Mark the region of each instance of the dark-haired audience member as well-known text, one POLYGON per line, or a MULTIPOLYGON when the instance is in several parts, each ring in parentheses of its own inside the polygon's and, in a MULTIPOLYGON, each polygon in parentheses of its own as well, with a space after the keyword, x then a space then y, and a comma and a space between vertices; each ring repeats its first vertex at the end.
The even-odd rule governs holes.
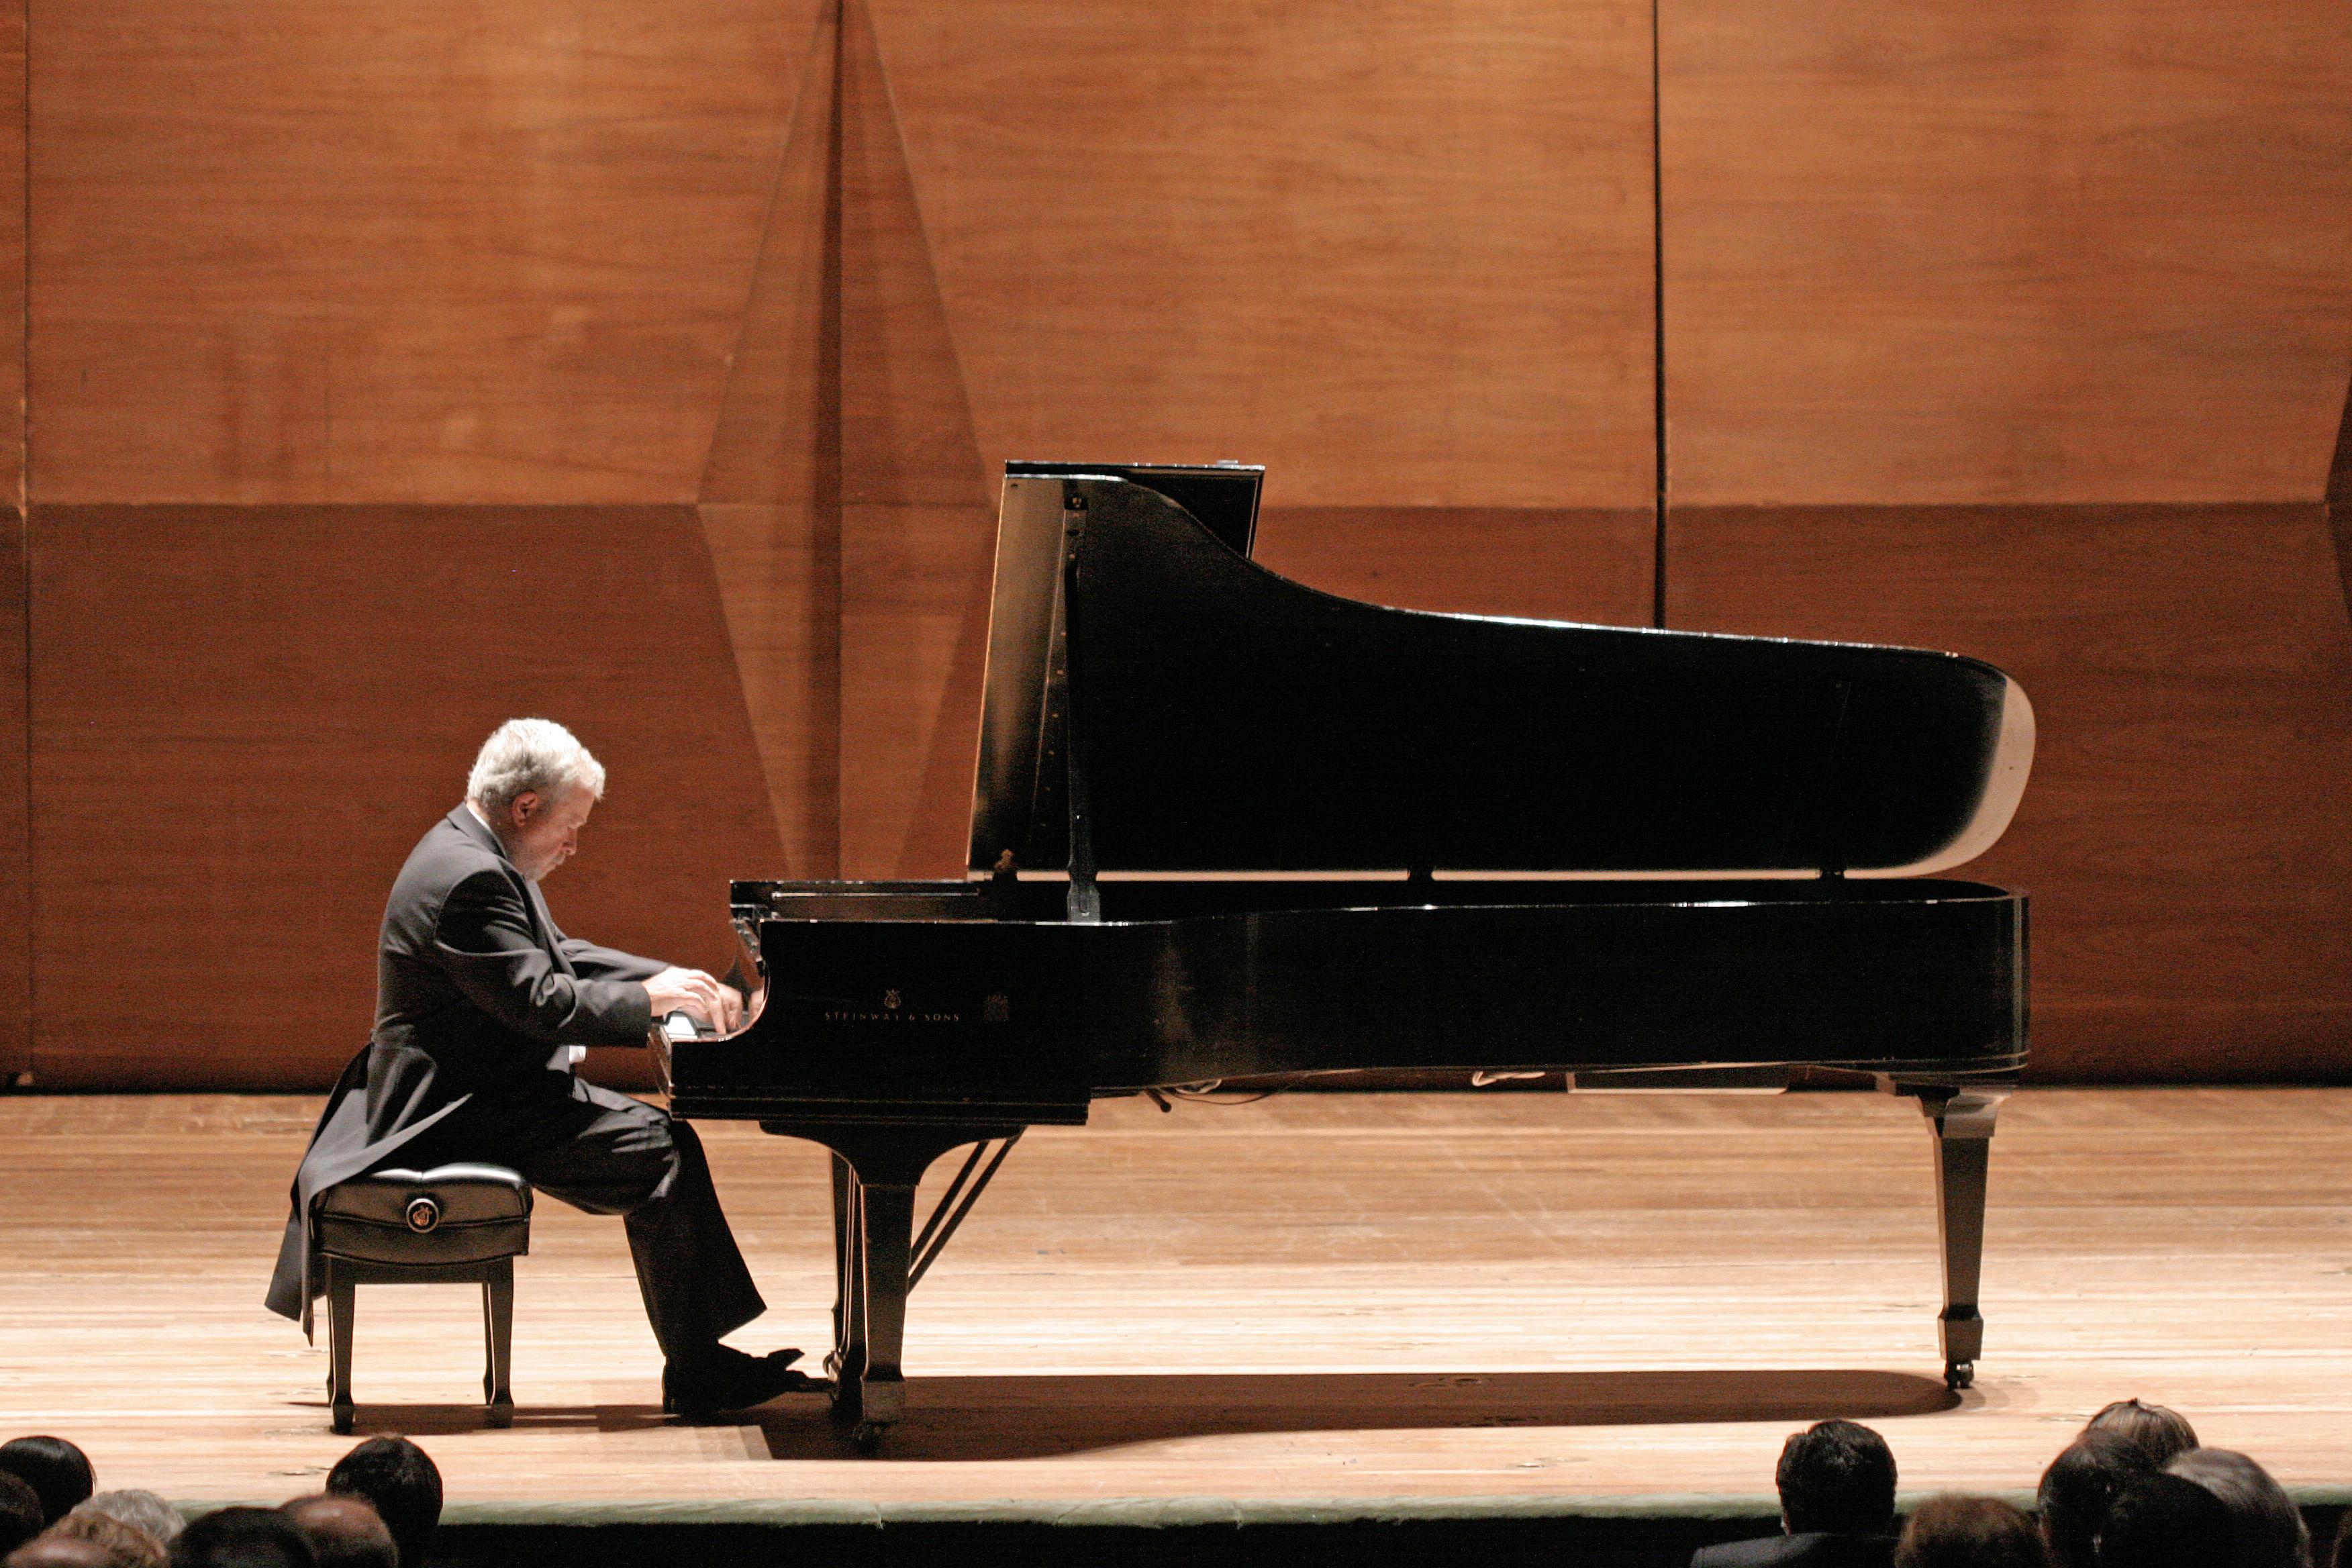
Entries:
POLYGON ((2241 1452, 2198 1447, 2178 1456, 2165 1467, 2166 1471, 2204 1488, 2221 1500, 2231 1515, 2235 1568, 2309 1568, 2309 1531, 2298 1509, 2281 1486, 2260 1465, 2241 1452))
POLYGON ((40 1500, 30 1485, 10 1472, 0 1471, 0 1559, 43 1531, 40 1500))
POLYGON ((2111 1504, 2125 1484, 2137 1476, 2154 1473, 2158 1467, 2147 1451, 2120 1431, 2098 1429, 2087 1431, 2053 1461, 2041 1478, 2037 1496, 2040 1531, 2055 1568, 2095 1568, 2096 1536, 2111 1504))
POLYGON ((2352 1509, 2347 1509, 2342 1516, 2328 1563, 2322 1568, 2352 1568, 2352 1509))
POLYGON ((216 1510, 192 1521, 170 1551, 171 1568, 316 1568, 316 1557, 306 1537, 291 1520, 277 1510, 236 1505, 216 1510))
POLYGON ((2098 1568, 2215 1568, 2231 1562, 2232 1531, 2230 1511, 2211 1492, 2178 1476, 2158 1473, 2132 1479, 2117 1495, 2100 1531, 2097 1552, 2098 1568))
POLYGON ((47 1436, 28 1436, 0 1444, 0 1469, 14 1474, 29 1485, 40 1499, 44 1526, 53 1524, 94 1491, 94 1474, 83 1450, 66 1439, 47 1436))
POLYGON ((13 1551, 0 1568, 120 1568, 112 1557, 101 1547, 89 1540, 45 1532, 13 1551))
POLYGON ((185 1527, 185 1519, 165 1499, 152 1490, 131 1489, 95 1493, 70 1510, 68 1517, 83 1512, 100 1512, 145 1531, 167 1549, 185 1527))
POLYGON ((310 1540, 320 1568, 399 1568, 398 1550, 390 1531, 371 1504, 362 1499, 346 1494, 321 1493, 293 1500, 280 1509, 310 1540))
POLYGON ((2032 1520, 2019 1509, 1994 1498, 1946 1495, 1930 1499, 1913 1512, 1903 1531, 1894 1554, 1895 1568, 2043 1568, 2047 1561, 2040 1533, 2032 1520))
POLYGON ((167 1550, 151 1532, 104 1513, 74 1510, 47 1532, 47 1536, 88 1541, 102 1549, 117 1568, 164 1568, 167 1550))
POLYGON ((442 1478, 434 1461, 420 1447, 403 1436, 377 1436, 360 1442, 336 1464, 326 1481, 326 1492, 360 1498, 372 1505, 394 1536, 403 1568, 421 1568, 441 1513, 444 1497, 442 1478))
POLYGON ((2109 1431, 2119 1433, 2141 1447, 2159 1468, 2179 1454, 2200 1446, 2197 1435, 2187 1419, 2172 1409, 2131 1398, 2111 1403, 2096 1413, 2086 1424, 2083 1432, 2109 1431))
POLYGON ((1782 1510, 1783 1536, 1703 1548, 1693 1556, 1693 1568, 1882 1568, 1892 1561, 1896 1468, 1893 1455, 1879 1434, 1855 1423, 1832 1419, 1788 1437, 1775 1476, 1782 1510))

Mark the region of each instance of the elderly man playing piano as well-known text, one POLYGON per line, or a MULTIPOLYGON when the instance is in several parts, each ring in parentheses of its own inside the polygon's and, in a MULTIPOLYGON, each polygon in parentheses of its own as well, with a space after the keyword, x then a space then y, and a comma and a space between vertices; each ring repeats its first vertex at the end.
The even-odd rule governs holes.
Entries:
POLYGON ((370 1043, 346 1069, 328 1103, 300 1170, 268 1306, 299 1320, 320 1290, 310 1262, 310 1201, 331 1185, 376 1168, 475 1161, 512 1167, 539 1189, 592 1213, 623 1215, 650 1324, 665 1357, 664 1408, 691 1416, 748 1407, 812 1382, 792 1367, 797 1350, 754 1357, 719 1342, 765 1310, 720 1207, 695 1131, 638 1100, 581 1081, 572 1070, 587 1046, 643 1046, 654 1021, 678 1011, 723 1030, 741 1024, 739 995, 707 974, 569 939, 554 924, 539 884, 570 857, 604 784, 604 769, 561 724, 527 718, 505 723, 485 742, 469 775, 465 801, 425 832, 395 881, 381 929, 377 1013, 370 1043))

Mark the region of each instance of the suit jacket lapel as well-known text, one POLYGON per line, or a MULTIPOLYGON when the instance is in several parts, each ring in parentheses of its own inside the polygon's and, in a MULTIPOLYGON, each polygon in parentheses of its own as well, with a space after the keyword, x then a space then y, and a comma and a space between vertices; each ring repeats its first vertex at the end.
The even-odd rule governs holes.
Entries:
POLYGON ((573 975, 576 972, 562 948, 562 934, 553 921, 539 884, 526 880, 525 884, 534 917, 538 924, 542 945, 565 974, 573 975))

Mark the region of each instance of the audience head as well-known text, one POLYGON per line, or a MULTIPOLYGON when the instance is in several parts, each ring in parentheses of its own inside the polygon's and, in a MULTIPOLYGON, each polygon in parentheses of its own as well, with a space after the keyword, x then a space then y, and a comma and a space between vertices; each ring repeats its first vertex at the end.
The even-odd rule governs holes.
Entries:
POLYGON ((143 1530, 167 1548, 185 1527, 184 1516, 165 1500, 152 1490, 133 1489, 96 1493, 78 1505, 68 1516, 87 1512, 102 1513, 143 1530))
POLYGON ((1831 1419, 1791 1436, 1784 1445, 1775 1478, 1789 1533, 1830 1532, 1874 1536, 1893 1532, 1896 1471, 1894 1457, 1882 1437, 1873 1430, 1852 1422, 1831 1419))
POLYGON ((2084 1432, 2108 1431, 2118 1433, 2142 1448, 2158 1468, 2167 1464, 2173 1457, 2199 1446, 2197 1435, 2186 1418, 2168 1407, 2146 1404, 2134 1398, 2111 1403, 2096 1413, 2085 1426, 2084 1432))
POLYGON ((348 1495, 322 1493, 289 1500, 281 1510, 310 1541, 320 1568, 399 1568, 398 1551, 391 1533, 371 1504, 362 1499, 348 1495))
POLYGON ((2100 1531, 2097 1551, 2098 1568, 2213 1568, 2231 1561, 2232 1526, 2229 1510, 2210 1491, 2179 1477, 2160 1472, 2134 1478, 2119 1491, 2100 1531))
POLYGON ((236 1506, 215 1510, 190 1522, 170 1551, 171 1568, 316 1568, 316 1557, 304 1534, 288 1516, 273 1509, 236 1506))
POLYGON ((2089 1429, 2051 1463, 2040 1480, 2037 1501, 2042 1533, 2056 1568, 2094 1568, 2097 1535, 2111 1503, 2126 1483, 2137 1476, 2153 1473, 2159 1468, 2145 1450, 2124 1435, 2110 1429, 2089 1429))
POLYGON ((2240 1452, 2198 1447, 2178 1456, 2166 1466, 2167 1472, 2200 1485, 2221 1500, 2231 1515, 2235 1549, 2231 1559, 2238 1568, 2308 1568, 2309 1533, 2298 1509, 2279 1484, 2260 1465, 2240 1452))
POLYGON ((2047 1562, 2040 1534, 2031 1518, 2011 1505, 1992 1498, 1944 1495, 1928 1500, 1914 1511, 1902 1532, 1894 1555, 1895 1568, 2043 1568, 2047 1562))
POLYGON ((148 1531, 105 1513, 77 1509, 50 1529, 47 1535, 86 1541, 99 1546, 117 1568, 164 1568, 166 1551, 163 1543, 148 1531))
POLYGON ((88 1540, 47 1531, 12 1552, 0 1568, 121 1568, 104 1547, 88 1540))
POLYGON ((372 1505, 394 1538, 403 1568, 419 1568, 441 1514, 444 1495, 441 1476, 432 1458, 418 1446, 402 1436, 378 1436, 361 1442, 336 1465, 325 1483, 328 1493, 357 1497, 372 1505))
POLYGON ((4 1557, 40 1533, 44 1528, 39 1498, 31 1486, 12 1473, 0 1470, 0 1557, 4 1557))
POLYGON ((40 1500, 45 1525, 53 1524, 94 1491, 94 1477, 90 1464, 81 1449, 65 1439, 45 1436, 17 1437, 0 1446, 0 1469, 15 1474, 32 1488, 40 1500))

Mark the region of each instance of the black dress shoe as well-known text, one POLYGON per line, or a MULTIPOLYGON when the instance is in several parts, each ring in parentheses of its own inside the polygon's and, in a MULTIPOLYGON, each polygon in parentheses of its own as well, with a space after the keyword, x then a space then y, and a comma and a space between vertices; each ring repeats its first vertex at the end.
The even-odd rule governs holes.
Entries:
POLYGON ((759 1358, 726 1346, 715 1346, 710 1352, 689 1361, 673 1360, 666 1363, 662 1378, 664 1412, 691 1418, 751 1408, 791 1392, 823 1389, 826 1385, 791 1366, 803 1353, 796 1349, 780 1350, 759 1358))

